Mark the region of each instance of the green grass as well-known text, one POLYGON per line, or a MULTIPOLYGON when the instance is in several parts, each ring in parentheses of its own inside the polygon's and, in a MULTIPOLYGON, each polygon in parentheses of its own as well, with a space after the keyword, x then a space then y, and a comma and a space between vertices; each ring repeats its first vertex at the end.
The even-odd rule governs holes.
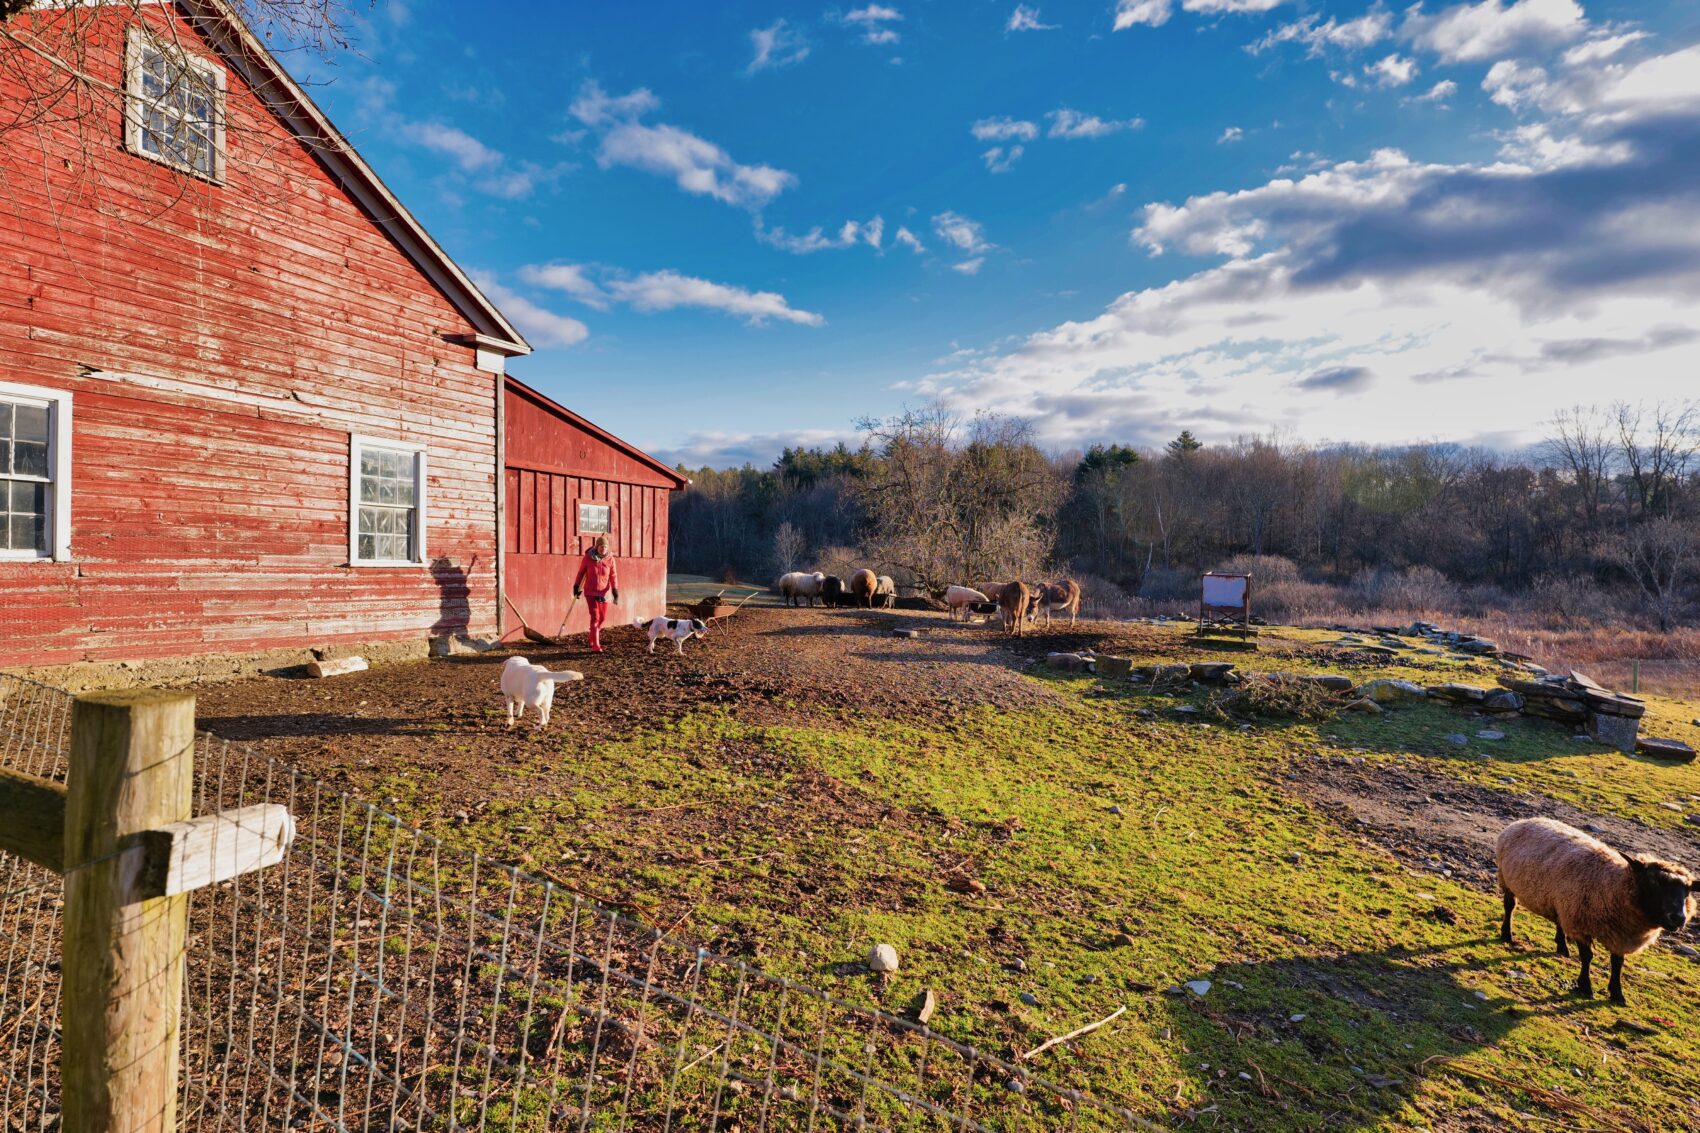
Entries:
MULTIPOLYGON (((1356 749, 1370 762, 1402 758, 1466 782, 1551 795, 1587 809, 1672 825, 1682 818, 1655 804, 1700 793, 1700 774, 1578 744, 1559 725, 1512 719, 1505 740, 1452 747, 1445 734, 1484 726, 1433 703, 1310 725, 1252 728, 1140 718, 1132 710, 1175 702, 1155 695, 1098 696, 1090 678, 1046 677, 1065 703, 1015 716, 982 710, 948 726, 804 715, 786 727, 757 727, 713 711, 582 752, 565 736, 529 770, 551 781, 546 795, 496 806, 455 835, 487 853, 549 870, 590 894, 844 998, 899 1012, 926 987, 940 995, 937 1031, 1007 1057, 1126 1006, 1125 1015, 1071 1047, 1047 1051, 1034 1068, 1157 1120, 1195 1115, 1214 1129, 1426 1129, 1576 1120, 1525 1087, 1550 1091, 1630 1128, 1673 1128, 1696 1121, 1696 966, 1661 949, 1629 962, 1627 1011, 1565 996, 1573 967, 1532 947, 1512 953, 1496 940, 1497 897, 1404 866, 1352 836, 1283 787, 1297 754, 1356 749), (897 946, 903 967, 882 991, 847 967, 880 941, 897 946), (953 870, 987 884, 980 897, 947 888, 953 870), (1201 977, 1214 985, 1203 999, 1171 989, 1201 977), (1616 1026, 1624 1018, 1652 1027, 1649 1035, 1616 1026)), ((1372 675, 1493 683, 1488 665, 1403 657, 1372 675)), ((424 788, 398 780, 377 786, 418 819, 432 809, 424 788)), ((1660 701, 1651 715, 1667 735, 1694 709, 1660 701)), ((1288 671, 1323 671, 1319 660, 1241 660, 1288 671)))

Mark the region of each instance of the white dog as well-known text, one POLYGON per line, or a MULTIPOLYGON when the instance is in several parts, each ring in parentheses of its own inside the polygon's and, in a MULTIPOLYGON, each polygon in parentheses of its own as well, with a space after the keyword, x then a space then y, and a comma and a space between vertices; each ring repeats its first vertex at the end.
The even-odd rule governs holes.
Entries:
POLYGON ((667 637, 674 641, 677 653, 682 656, 684 642, 694 637, 706 637, 708 627, 704 622, 694 619, 675 619, 662 616, 649 620, 638 619, 633 622, 634 629, 647 630, 649 641, 649 652, 653 653, 658 638, 667 637))
POLYGON ((547 727, 557 683, 583 680, 583 674, 574 670, 550 671, 518 656, 507 659, 502 670, 501 687, 505 700, 508 717, 508 727, 513 727, 517 716, 522 717, 526 705, 537 709, 540 727, 547 727))

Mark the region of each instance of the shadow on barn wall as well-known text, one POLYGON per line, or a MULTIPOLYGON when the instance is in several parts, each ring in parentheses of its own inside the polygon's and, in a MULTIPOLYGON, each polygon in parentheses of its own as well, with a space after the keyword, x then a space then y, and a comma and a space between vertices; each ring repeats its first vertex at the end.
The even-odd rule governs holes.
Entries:
POLYGON ((446 556, 432 559, 430 569, 432 580, 439 591, 439 613, 430 630, 433 635, 465 633, 470 623, 470 597, 469 572, 467 568, 454 565, 446 556))

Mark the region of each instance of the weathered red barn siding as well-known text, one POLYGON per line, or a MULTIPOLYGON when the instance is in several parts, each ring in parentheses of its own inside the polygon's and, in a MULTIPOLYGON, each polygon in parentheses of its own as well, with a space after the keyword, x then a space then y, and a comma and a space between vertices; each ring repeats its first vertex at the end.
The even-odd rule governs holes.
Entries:
MULTIPOLYGON (((621 584, 621 603, 609 611, 610 624, 663 614, 666 605, 667 519, 670 492, 682 486, 685 480, 658 462, 599 429, 510 377, 506 383, 504 427, 505 534, 505 595, 532 628, 555 634, 571 605, 571 590, 581 556, 595 538, 577 531, 578 501, 610 504, 610 540, 621 584)), ((567 633, 583 632, 588 626, 588 613, 580 601, 567 622, 567 633)))
MULTIPOLYGON (((476 369, 473 349, 445 339, 477 330, 243 82, 237 69, 226 66, 229 156, 223 185, 205 183, 126 152, 117 107, 71 127, 8 131, 0 148, 0 380, 73 392, 71 561, 0 562, 0 598, 8 608, 0 666, 156 657, 495 630, 498 375, 476 369), (428 567, 348 566, 350 433, 426 445, 428 567)), ((113 5, 86 63, 100 81, 121 85, 127 6, 113 5)), ((169 5, 142 9, 196 53, 223 64, 169 5)), ((0 103, 20 96, 0 79, 0 103)))

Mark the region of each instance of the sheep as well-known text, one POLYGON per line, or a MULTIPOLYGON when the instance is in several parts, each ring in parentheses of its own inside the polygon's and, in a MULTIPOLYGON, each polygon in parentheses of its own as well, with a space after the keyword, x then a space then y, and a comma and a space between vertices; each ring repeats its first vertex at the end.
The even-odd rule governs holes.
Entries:
POLYGON ((1019 635, 1023 630, 1023 624, 1032 596, 1031 590, 1025 582, 1013 581, 1001 585, 999 589, 998 605, 1002 613, 1003 623, 1006 632, 1019 635))
POLYGON ((848 584, 848 589, 853 598, 852 604, 858 604, 866 608, 872 608, 878 585, 877 577, 872 570, 862 568, 853 573, 848 584))
POLYGON ((897 597, 897 589, 893 577, 881 575, 877 577, 875 593, 876 604, 886 609, 895 608, 897 597))
POLYGON ((842 577, 835 575, 825 575, 821 584, 820 595, 822 599, 823 605, 830 607, 848 605, 851 597, 842 577))
POLYGON ((975 603, 985 603, 991 600, 980 590, 964 586, 951 585, 946 588, 945 598, 950 620, 967 620, 969 607, 975 603))
POLYGON ((826 576, 822 573, 790 572, 779 578, 777 589, 788 605, 797 605, 798 599, 806 599, 809 606, 813 606, 826 576))
POLYGON ((1495 846, 1504 910, 1500 939, 1511 945, 1511 915, 1519 901, 1531 912, 1557 925, 1556 954, 1569 956, 1567 940, 1575 940, 1581 967, 1575 990, 1579 996, 1592 997, 1591 964, 1594 943, 1600 943, 1610 954, 1609 1002, 1624 1006, 1620 975, 1624 957, 1637 954, 1656 942, 1663 931, 1680 931, 1692 914, 1696 885, 1695 876, 1679 864, 1643 856, 1627 856, 1579 830, 1547 818, 1514 821, 1501 832, 1495 846))
POLYGON ((1081 599, 1080 586, 1072 579, 1065 579, 1059 582, 1041 585, 1037 589, 1033 612, 1035 620, 1039 611, 1045 614, 1045 624, 1049 626, 1053 609, 1069 613, 1071 627, 1075 624, 1079 611, 1081 599))

